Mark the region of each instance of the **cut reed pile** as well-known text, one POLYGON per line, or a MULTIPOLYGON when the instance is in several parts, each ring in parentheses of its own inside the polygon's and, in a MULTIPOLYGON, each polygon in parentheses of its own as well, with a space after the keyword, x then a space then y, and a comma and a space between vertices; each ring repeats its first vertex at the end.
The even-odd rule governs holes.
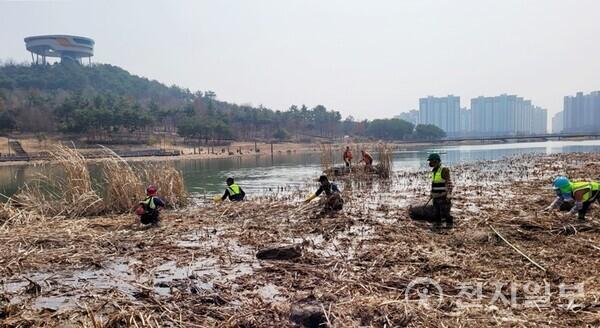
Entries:
POLYGON ((24 225, 30 223, 38 217, 36 215, 28 211, 18 208, 14 207, 10 201, 0 205, 0 231, 4 230, 11 225, 24 225))

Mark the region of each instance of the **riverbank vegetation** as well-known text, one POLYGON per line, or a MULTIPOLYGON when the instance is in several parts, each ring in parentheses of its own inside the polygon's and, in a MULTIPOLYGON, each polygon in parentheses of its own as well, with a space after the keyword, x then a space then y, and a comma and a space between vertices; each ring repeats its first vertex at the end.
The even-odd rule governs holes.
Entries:
POLYGON ((103 181, 97 182, 92 180, 89 170, 89 163, 76 149, 60 146, 53 148, 50 154, 52 164, 61 169, 50 176, 40 176, 34 181, 27 184, 13 196, 8 199, 4 206, 4 212, 0 217, 0 225, 17 224, 34 219, 45 220, 59 218, 77 218, 109 214, 132 213, 139 201, 145 199, 145 189, 150 184, 159 186, 160 194, 169 208, 177 208, 185 205, 189 199, 180 172, 166 163, 152 164, 135 167, 107 149, 107 158, 98 163, 102 172, 103 181))

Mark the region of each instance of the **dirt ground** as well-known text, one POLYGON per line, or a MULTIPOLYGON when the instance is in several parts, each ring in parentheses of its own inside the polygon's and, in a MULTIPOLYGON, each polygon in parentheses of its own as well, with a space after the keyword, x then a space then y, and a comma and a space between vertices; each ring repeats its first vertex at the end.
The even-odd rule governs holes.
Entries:
POLYGON ((468 164, 450 168, 456 185, 453 202, 455 226, 452 230, 435 228, 429 223, 408 218, 407 207, 427 202, 429 172, 399 170, 390 181, 339 179, 345 201, 344 210, 332 217, 317 218, 319 203, 302 205, 300 195, 281 195, 276 199, 258 198, 239 204, 226 203, 164 212, 160 228, 142 228, 132 215, 93 218, 36 220, 26 225, 3 225, 0 234, 0 327, 293 327, 297 326, 366 327, 600 327, 600 210, 594 205, 583 223, 563 213, 542 211, 555 197, 549 186, 553 177, 563 173, 574 179, 598 179, 600 154, 562 154, 547 156, 522 156, 499 161, 468 164), (273 245, 294 246, 301 256, 284 260, 258 260, 257 251, 273 245))

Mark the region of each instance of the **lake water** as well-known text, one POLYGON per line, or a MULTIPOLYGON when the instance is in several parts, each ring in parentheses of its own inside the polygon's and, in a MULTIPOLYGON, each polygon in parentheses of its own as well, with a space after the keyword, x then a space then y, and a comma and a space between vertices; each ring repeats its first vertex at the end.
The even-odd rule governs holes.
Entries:
MULTIPOLYGON (((275 192, 279 190, 294 190, 313 183, 321 172, 320 157, 319 153, 305 154, 284 153, 273 155, 259 155, 254 157, 213 159, 174 160, 174 164, 182 171, 187 187, 191 193, 200 196, 223 192, 225 184, 224 180, 229 176, 233 176, 247 192, 253 194, 275 192)), ((431 152, 440 152, 444 163, 448 165, 483 160, 495 160, 516 155, 538 153, 544 154, 578 152, 600 152, 600 140, 590 140, 586 141, 555 141, 528 143, 512 143, 488 145, 429 147, 408 151, 394 152, 394 170, 412 169, 427 166, 426 156, 431 152)), ((0 193, 9 196, 14 193, 25 183, 33 180, 52 169, 45 165, 39 166, 23 165, 0 167, 0 193)), ((336 154, 336 162, 341 164, 341 155, 336 154)), ((353 154, 356 159, 359 154, 353 154)))

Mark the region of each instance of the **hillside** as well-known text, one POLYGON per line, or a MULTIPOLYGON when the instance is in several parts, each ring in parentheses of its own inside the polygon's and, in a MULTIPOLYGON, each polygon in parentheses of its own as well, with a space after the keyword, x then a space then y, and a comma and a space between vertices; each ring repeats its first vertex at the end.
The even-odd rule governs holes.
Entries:
POLYGON ((125 96, 132 96, 139 99, 190 99, 192 95, 189 90, 185 90, 175 86, 168 87, 157 81, 144 78, 134 75, 119 67, 107 64, 95 64, 91 66, 85 66, 70 62, 44 66, 7 65, 0 67, 0 89, 9 90, 30 90, 57 91, 61 90, 74 92, 109 93, 125 96))
POLYGON ((238 105, 219 100, 213 91, 195 92, 175 86, 169 87, 157 81, 136 76, 117 66, 102 64, 84 66, 74 63, 59 63, 51 65, 20 65, 8 64, 0 67, 0 132, 53 133, 59 132, 80 134, 95 142, 131 135, 140 136, 149 136, 156 132, 177 134, 197 143, 208 142, 212 140, 304 140, 316 137, 329 138, 347 135, 392 140, 415 138, 438 138, 445 134, 434 126, 429 129, 416 129, 412 123, 396 119, 355 122, 350 116, 344 120, 339 112, 329 110, 321 105, 310 108, 304 105, 291 105, 288 110, 282 111, 267 108, 238 105))

